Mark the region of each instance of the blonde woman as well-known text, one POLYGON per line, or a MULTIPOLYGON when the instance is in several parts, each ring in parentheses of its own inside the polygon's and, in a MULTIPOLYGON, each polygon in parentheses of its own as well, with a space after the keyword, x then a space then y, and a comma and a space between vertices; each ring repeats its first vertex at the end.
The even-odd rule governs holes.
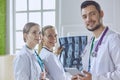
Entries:
MULTIPOLYGON (((50 25, 46 25, 48 26, 44 26, 42 29, 42 42, 43 44, 40 52, 40 56, 43 60, 47 71, 48 71, 48 75, 46 76, 49 76, 50 80, 69 80, 66 76, 63 66, 60 62, 57 56, 54 54, 53 49, 54 48, 56 43, 57 43, 57 32, 55 28, 56 27, 54 27, 50 25)), ((63 48, 58 48, 57 52, 55 53, 60 53, 60 52, 62 49, 63 48)))

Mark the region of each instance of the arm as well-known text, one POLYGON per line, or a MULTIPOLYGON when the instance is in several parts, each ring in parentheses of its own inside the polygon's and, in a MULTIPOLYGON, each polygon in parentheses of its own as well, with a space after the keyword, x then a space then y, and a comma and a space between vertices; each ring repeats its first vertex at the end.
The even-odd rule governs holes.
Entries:
POLYGON ((28 56, 23 55, 19 55, 18 57, 17 55, 14 61, 14 70, 15 80, 30 80, 30 63, 28 58, 26 57, 28 56))
POLYGON ((119 45, 120 41, 120 35, 114 35, 114 34, 110 36, 109 39, 109 47, 108 45, 109 49, 109 55, 111 59, 110 61, 114 64, 110 66, 114 66, 111 68, 113 69, 104 74, 96 76, 93 76, 93 80, 120 80, 120 43, 119 45))
MULTIPOLYGON (((105 47, 102 48, 107 49, 109 50, 105 50, 107 51, 104 53, 108 55, 103 57, 102 58, 103 61, 101 62, 104 62, 99 69, 99 71, 103 71, 105 72, 102 74, 97 74, 99 75, 95 74, 97 75, 92 75, 92 80, 119 80, 120 78, 119 74, 120 76, 120 44, 119 46, 120 40, 120 36, 112 34, 113 35, 110 35, 106 38, 107 42, 108 45, 105 47), (107 65, 107 71, 106 69, 104 70, 104 67, 102 70, 102 65, 105 66, 103 64, 107 65), (104 59, 105 60, 106 59, 107 59, 107 61, 110 63, 105 63, 104 59), (108 59, 107 58, 109 57, 111 58, 108 59)), ((88 67, 87 69, 88 64, 86 63, 89 63, 85 61, 90 61, 85 59, 89 59, 89 58, 88 54, 83 57, 86 57, 81 60, 84 62, 84 66, 86 66, 85 70, 86 69, 87 71, 88 67)))
POLYGON ((62 65, 56 56, 52 53, 53 54, 51 54, 46 58, 45 63, 46 68, 47 66, 48 72, 53 79, 54 80, 66 80, 66 77, 63 66, 62 65))
POLYGON ((56 55, 60 55, 64 47, 63 46, 59 46, 61 47, 56 48, 54 52, 56 55))

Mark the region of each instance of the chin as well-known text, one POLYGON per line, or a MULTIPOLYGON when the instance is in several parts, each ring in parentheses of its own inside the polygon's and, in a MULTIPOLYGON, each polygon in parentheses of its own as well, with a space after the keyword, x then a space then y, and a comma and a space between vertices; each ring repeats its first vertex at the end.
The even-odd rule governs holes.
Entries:
POLYGON ((51 47, 55 47, 55 44, 52 44, 51 47))
POLYGON ((39 44, 39 40, 35 40, 37 44, 38 42, 39 44))

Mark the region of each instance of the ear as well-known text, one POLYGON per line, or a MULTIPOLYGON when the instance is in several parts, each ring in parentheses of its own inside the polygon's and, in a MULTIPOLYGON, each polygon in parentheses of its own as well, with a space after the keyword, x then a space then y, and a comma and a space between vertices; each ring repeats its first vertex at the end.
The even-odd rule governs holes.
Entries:
POLYGON ((100 17, 103 18, 104 14, 104 13, 101 9, 100 13, 100 17))
POLYGON ((24 39, 27 39, 27 34, 25 32, 23 35, 24 39))

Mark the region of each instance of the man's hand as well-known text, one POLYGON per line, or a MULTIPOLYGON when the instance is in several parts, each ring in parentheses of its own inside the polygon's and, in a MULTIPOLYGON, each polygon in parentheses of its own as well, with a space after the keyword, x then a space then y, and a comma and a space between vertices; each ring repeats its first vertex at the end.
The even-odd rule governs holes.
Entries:
POLYGON ((83 70, 84 76, 80 74, 74 75, 71 80, 92 80, 92 76, 89 72, 85 71, 84 72, 83 70))
POLYGON ((79 74, 77 75, 72 76, 72 79, 70 80, 79 80, 79 74))

